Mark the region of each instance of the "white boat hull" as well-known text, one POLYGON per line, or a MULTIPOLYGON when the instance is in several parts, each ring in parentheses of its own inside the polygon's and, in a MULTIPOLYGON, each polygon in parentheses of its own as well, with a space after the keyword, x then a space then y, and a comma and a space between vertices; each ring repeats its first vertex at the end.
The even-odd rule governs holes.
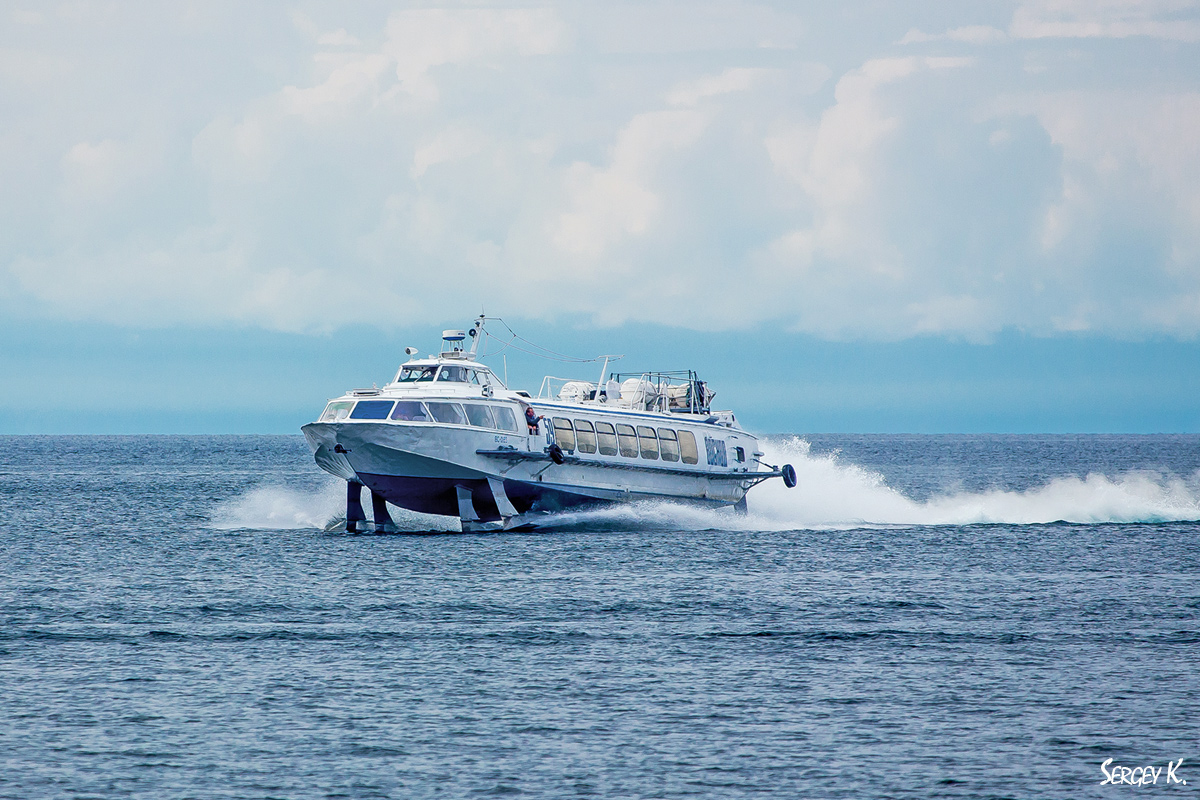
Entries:
POLYGON ((480 522, 509 520, 512 516, 571 510, 590 506, 650 499, 718 506, 734 505, 744 498, 746 491, 769 473, 716 473, 701 467, 598 456, 569 455, 562 464, 555 463, 546 452, 546 437, 436 425, 357 421, 312 423, 302 429, 321 468, 345 480, 361 483, 393 505, 422 513, 458 516, 467 522, 472 509, 480 522), (462 506, 464 491, 470 498, 471 509, 462 506))

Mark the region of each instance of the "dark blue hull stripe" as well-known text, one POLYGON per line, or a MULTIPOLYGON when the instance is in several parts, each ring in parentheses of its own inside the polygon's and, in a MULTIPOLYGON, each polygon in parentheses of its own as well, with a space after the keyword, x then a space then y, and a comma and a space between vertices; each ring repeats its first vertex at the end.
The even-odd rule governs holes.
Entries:
MULTIPOLYGON (((486 479, 472 480, 444 478, 414 477, 359 473, 358 477, 366 486, 396 506, 417 512, 458 517, 459 513, 455 487, 460 485, 470 489, 476 513, 484 521, 494 521, 502 519, 486 479)), ((609 502, 556 489, 506 480, 504 484, 505 491, 518 513, 565 511, 590 506, 609 505, 609 502)))

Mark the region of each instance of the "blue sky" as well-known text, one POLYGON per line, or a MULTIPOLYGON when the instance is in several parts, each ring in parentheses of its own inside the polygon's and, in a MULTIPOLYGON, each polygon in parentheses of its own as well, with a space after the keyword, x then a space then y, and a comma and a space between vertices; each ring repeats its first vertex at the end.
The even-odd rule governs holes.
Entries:
MULTIPOLYGON (((1200 3, 1193 0, 769 3, 701 1, 681 3, 459 4, 353 3, 7 3, 0 11, 0 243, 0 432, 293 432, 332 393, 389 377, 408 343, 431 349, 442 327, 464 327, 482 306, 539 342, 574 353, 628 352, 628 366, 699 368, 748 424, 767 431, 1200 431, 1200 3)), ((514 377, 531 384, 558 365, 508 362, 514 377)))

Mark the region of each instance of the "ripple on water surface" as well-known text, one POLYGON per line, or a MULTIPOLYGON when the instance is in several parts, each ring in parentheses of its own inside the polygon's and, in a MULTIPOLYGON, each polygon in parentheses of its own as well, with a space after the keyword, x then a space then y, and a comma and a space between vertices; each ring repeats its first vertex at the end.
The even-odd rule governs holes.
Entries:
POLYGON ((3 559, 0 643, 0 797, 422 797, 514 794, 541 797, 1100 797, 1103 759, 1134 765, 1196 759, 1196 647, 1200 639, 1195 475, 1197 438, 1013 439, 1008 473, 1004 440, 866 437, 777 443, 808 476, 798 495, 762 495, 749 519, 653 507, 608 512, 546 532, 512 535, 346 536, 318 530, 337 505, 336 488, 311 466, 300 437, 6 438, 3 559))

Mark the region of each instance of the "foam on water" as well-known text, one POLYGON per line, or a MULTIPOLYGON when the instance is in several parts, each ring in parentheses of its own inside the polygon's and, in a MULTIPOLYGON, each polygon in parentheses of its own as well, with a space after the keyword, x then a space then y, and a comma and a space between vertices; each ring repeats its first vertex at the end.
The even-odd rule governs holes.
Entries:
MULTIPOLYGON (((770 480, 750 491, 748 516, 738 516, 729 509, 714 510, 657 502, 644 502, 552 517, 540 527, 583 529, 626 529, 630 528, 772 530, 848 528, 869 525, 880 526, 998 524, 1035 524, 1062 521, 1077 523, 1126 523, 1200 520, 1200 472, 1188 479, 1147 472, 1131 472, 1112 477, 1100 474, 1058 477, 1041 486, 1022 491, 1002 490, 946 493, 920 502, 887 485, 882 475, 841 459, 836 453, 813 455, 806 440, 793 437, 764 443, 767 463, 792 463, 797 473, 798 487, 788 490, 779 479, 770 480)), ((333 480, 315 492, 279 486, 260 487, 219 506, 212 515, 212 525, 224 529, 319 529, 344 516, 344 484, 333 480)), ((416 513, 388 506, 401 531, 458 530, 458 519, 416 513)))
MULTIPOLYGON (((345 486, 343 482, 332 479, 318 490, 305 491, 283 486, 262 486, 217 506, 209 520, 213 528, 228 530, 244 529, 289 530, 322 528, 345 518, 345 486)), ((410 531, 459 530, 458 518, 420 514, 389 505, 389 512, 400 529, 410 531)), ((369 494, 364 493, 363 500, 366 513, 370 516, 369 494)))
POLYGON ((334 514, 339 513, 344 502, 344 484, 330 481, 317 491, 303 491, 281 486, 264 486, 255 488, 236 498, 218 505, 211 517, 212 526, 221 529, 259 529, 276 530, 314 528, 323 528, 334 514))
POLYGON ((748 516, 737 516, 728 509, 712 510, 662 503, 640 503, 563 516, 560 525, 572 527, 771 530, 851 528, 865 525, 880 526, 998 524, 1038 524, 1062 521, 1077 523, 1126 523, 1200 520, 1200 473, 1188 479, 1137 470, 1112 477, 1101 474, 1059 477, 1025 491, 1001 490, 945 493, 920 502, 887 485, 883 475, 842 460, 836 453, 812 455, 808 442, 797 437, 764 442, 767 463, 792 463, 797 472, 798 486, 789 490, 778 480, 770 480, 750 491, 748 516))
POLYGON ((791 462, 797 470, 798 486, 790 491, 780 481, 770 480, 750 493, 751 513, 744 522, 754 528, 835 527, 859 524, 894 525, 960 525, 984 523, 1035 524, 1062 521, 1078 523, 1114 523, 1200 520, 1200 474, 1188 480, 1146 472, 1130 472, 1114 477, 1097 474, 1057 477, 1043 485, 1022 491, 996 490, 942 494, 919 503, 885 484, 882 475, 842 461, 837 454, 812 455, 807 441, 794 437, 764 443, 768 463, 791 462))

